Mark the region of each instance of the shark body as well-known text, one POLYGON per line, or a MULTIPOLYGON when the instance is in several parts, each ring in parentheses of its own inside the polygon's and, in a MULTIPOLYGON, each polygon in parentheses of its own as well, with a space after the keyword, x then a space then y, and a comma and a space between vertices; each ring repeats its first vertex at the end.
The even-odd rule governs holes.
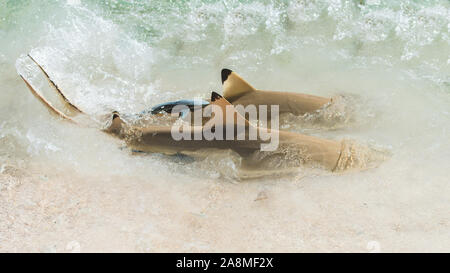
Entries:
MULTIPOLYGON (((217 120, 215 116, 198 126, 190 124, 191 139, 175 140, 172 133, 172 126, 165 126, 153 125, 142 127, 137 127, 126 123, 117 112, 112 113, 112 118, 109 126, 102 131, 108 134, 121 139, 133 150, 153 153, 176 154, 194 154, 199 151, 230 150, 240 155, 244 160, 244 166, 252 170, 265 168, 267 162, 273 162, 273 160, 287 160, 296 161, 300 165, 306 165, 311 164, 332 171, 345 169, 349 166, 348 161, 355 161, 354 154, 343 154, 344 143, 340 141, 329 140, 297 133, 263 128, 265 130, 277 135, 279 143, 278 148, 273 151, 261 151, 261 145, 269 142, 258 135, 257 139, 250 140, 249 135, 251 129, 259 131, 261 128, 249 123, 239 112, 233 111, 234 124, 230 127, 230 119, 217 120), (198 140, 194 140, 196 134, 200 135, 207 131, 221 131, 223 138, 210 140, 203 138, 198 140), (226 140, 227 130, 232 130, 236 139, 226 140), (236 140, 240 131, 242 140, 236 140)), ((224 82, 225 91, 223 97, 213 91, 209 105, 202 104, 201 109, 215 106, 220 108, 233 107, 232 102, 244 104, 251 101, 248 96, 252 96, 252 103, 258 103, 263 104, 269 100, 263 96, 271 96, 272 102, 280 102, 280 111, 290 111, 294 110, 299 114, 316 109, 329 102, 329 99, 307 95, 255 90, 248 90, 249 85, 233 72, 225 71, 224 82), (232 86, 237 87, 238 91, 232 90, 232 86), (293 106, 291 101, 298 102, 293 106), (283 96, 289 97, 284 100, 283 96)), ((56 108, 48 101, 21 75, 23 80, 33 95, 37 97, 51 113, 73 123, 77 123, 73 118, 68 116, 56 108)), ((70 102, 41 66, 33 59, 44 74, 50 84, 60 95, 68 111, 78 115, 87 116, 84 112, 70 102)))
POLYGON ((245 106, 252 105, 279 105, 279 114, 287 113, 291 113, 295 115, 302 115, 308 113, 312 113, 332 102, 331 98, 322 97, 313 95, 290 92, 270 91, 259 90, 255 88, 242 78, 235 72, 228 69, 223 69, 221 73, 223 88, 223 97, 225 98, 234 105, 241 105, 245 106))

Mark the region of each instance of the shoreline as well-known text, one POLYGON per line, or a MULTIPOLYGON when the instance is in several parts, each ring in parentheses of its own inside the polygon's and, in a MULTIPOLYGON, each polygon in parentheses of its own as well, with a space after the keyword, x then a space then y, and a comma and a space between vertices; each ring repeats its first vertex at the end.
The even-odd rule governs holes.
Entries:
MULTIPOLYGON (((0 252, 7 252, 256 252, 424 252, 448 252, 449 239, 444 236, 449 227, 449 222, 442 213, 433 218, 418 219, 405 213, 404 204, 399 206, 393 199, 385 204, 373 202, 383 193, 379 188, 376 197, 367 195, 357 198, 343 189, 338 190, 333 184, 341 184, 334 175, 319 181, 314 177, 305 177, 295 181, 242 182, 235 184, 224 181, 209 179, 187 183, 174 179, 170 181, 158 181, 122 176, 104 176, 80 174, 69 170, 53 172, 34 167, 27 175, 17 171, 12 175, 8 173, 1 174, 0 209, 3 221, 0 225, 0 252), (397 210, 403 210, 396 216, 391 213, 397 210), (386 215, 380 215, 387 210, 392 211, 386 215)), ((428 210, 419 209, 416 213, 423 213, 428 210)), ((417 207, 408 209, 413 212, 417 207)))

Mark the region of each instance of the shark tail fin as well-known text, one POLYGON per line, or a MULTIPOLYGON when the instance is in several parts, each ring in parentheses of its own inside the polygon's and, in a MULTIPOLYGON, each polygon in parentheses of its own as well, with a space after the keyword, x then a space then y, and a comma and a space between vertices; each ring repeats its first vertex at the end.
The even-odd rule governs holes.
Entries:
POLYGON ((42 96, 40 92, 39 92, 35 89, 33 87, 23 76, 19 74, 19 75, 25 83, 33 95, 47 108, 50 112, 51 113, 64 119, 71 122, 76 123, 75 121, 59 110, 54 107, 51 103, 42 96))
POLYGON ((222 69, 221 74, 222 81, 223 87, 223 93, 225 98, 230 101, 252 91, 256 91, 256 89, 243 79, 235 72, 229 69, 222 69))
POLYGON ((76 113, 84 113, 79 108, 70 102, 61 90, 56 84, 50 77, 49 75, 37 61, 29 54, 28 55, 28 56, 38 67, 44 75, 46 78, 49 84, 59 95, 68 110, 69 110, 76 113))

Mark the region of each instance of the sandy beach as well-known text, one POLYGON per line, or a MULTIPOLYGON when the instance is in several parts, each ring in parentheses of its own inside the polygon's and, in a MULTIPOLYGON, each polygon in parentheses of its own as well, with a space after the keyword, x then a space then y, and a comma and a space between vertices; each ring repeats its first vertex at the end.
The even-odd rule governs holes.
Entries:
POLYGON ((365 179, 361 181, 361 175, 322 177, 319 183, 315 177, 293 178, 241 183, 234 184, 229 182, 212 179, 186 181, 181 177, 163 177, 156 175, 146 178, 117 175, 111 176, 84 175, 70 169, 63 169, 44 171, 46 167, 40 166, 27 171, 8 166, 1 176, 1 199, 0 251, 13 252, 216 252, 399 252, 447 252, 449 243, 449 220, 445 205, 439 201, 448 198, 444 188, 429 187, 424 191, 419 179, 412 179, 407 183, 399 185, 393 178, 378 178, 373 172, 364 174, 365 179), (408 187, 400 193, 394 189, 408 187))
POLYGON ((117 1, 115 5, 89 0, 79 1, 0 2, 0 105, 0 252, 450 252, 450 55, 450 5, 448 1, 345 1, 231 1, 227 3, 210 1, 164 2, 117 1), (309 93, 319 96, 345 98, 328 111, 288 119, 281 129, 333 140, 349 139, 384 151, 388 156, 378 167, 362 171, 336 173, 301 167, 290 173, 276 173, 250 180, 240 180, 238 159, 232 154, 212 154, 202 160, 156 154, 135 154, 120 141, 102 133, 98 129, 75 126, 52 116, 30 93, 18 74, 24 75, 35 88, 47 95, 53 93, 42 74, 27 54, 39 61, 71 101, 91 116, 99 118, 115 110, 124 113, 139 113, 159 103, 178 99, 205 98, 213 91, 222 92, 220 70, 226 67, 236 71, 259 89, 309 93))

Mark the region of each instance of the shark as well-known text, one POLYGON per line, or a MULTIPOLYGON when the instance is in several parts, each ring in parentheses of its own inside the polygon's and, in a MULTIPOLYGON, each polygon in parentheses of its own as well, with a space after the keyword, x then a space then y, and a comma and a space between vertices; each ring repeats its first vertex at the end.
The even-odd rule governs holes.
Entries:
POLYGON ((223 86, 223 97, 225 98, 234 105, 242 105, 244 106, 253 105, 257 106, 262 105, 279 105, 279 114, 288 113, 296 115, 303 115, 307 113, 312 113, 332 103, 332 98, 292 92, 276 91, 269 91, 256 89, 235 72, 229 69, 222 69, 221 74, 221 78, 223 86))
MULTIPOLYGON (((275 91, 260 90, 255 88, 245 80, 238 74, 230 69, 224 68, 221 72, 221 79, 223 87, 223 97, 235 106, 244 106, 236 109, 247 118, 249 118, 245 112, 248 106, 254 106, 257 111, 257 117, 254 119, 258 120, 260 115, 260 106, 265 106, 267 110, 267 118, 270 118, 272 109, 270 106, 275 105, 278 107, 277 114, 292 114, 295 116, 301 116, 307 114, 311 114, 325 108, 333 103, 333 98, 324 97, 313 95, 293 92, 275 91)), ((205 107, 212 101, 208 100, 193 100, 185 99, 176 101, 163 103, 155 106, 149 111, 153 114, 168 113, 172 113, 174 108, 178 105, 187 105, 192 113, 197 106, 205 107)), ((183 117, 187 117, 187 109, 179 115, 183 117)))
MULTIPOLYGON (((231 151, 239 155, 243 160, 242 168, 256 172, 272 167, 278 168, 272 163, 283 161, 292 163, 294 167, 307 165, 335 172, 350 169, 360 169, 364 164, 355 164, 366 160, 364 158, 360 158, 356 146, 345 141, 331 140, 303 134, 269 128, 263 128, 250 122, 234 108, 233 102, 239 101, 246 102, 243 97, 236 94, 254 93, 260 99, 256 102, 261 104, 266 100, 261 97, 263 93, 283 103, 282 95, 270 91, 246 90, 250 87, 236 74, 226 70, 223 76, 225 89, 224 96, 215 92, 211 92, 211 98, 206 106, 202 105, 201 110, 210 112, 211 116, 207 121, 200 124, 193 124, 189 122, 185 127, 189 129, 187 138, 178 139, 174 138, 174 125, 155 125, 137 126, 126 122, 118 112, 113 112, 109 123, 102 131, 125 142, 128 147, 134 151, 149 153, 159 153, 171 155, 182 154, 195 156, 216 151, 231 151), (272 150, 265 150, 260 147, 264 145, 270 145, 271 139, 267 138, 267 134, 277 138, 276 148, 272 150), (231 115, 213 115, 211 108, 218 109, 224 112, 231 109, 231 115), (204 138, 196 139, 195 135, 204 135, 211 132, 215 137, 211 139, 204 138), (228 87, 237 85, 241 87, 230 92, 228 87), (249 137, 253 132, 258 132, 255 138, 249 137), (262 132, 266 133, 264 138, 262 132)), ((39 63, 30 57, 43 73, 49 84, 59 95, 66 109, 60 110, 53 106, 23 75, 19 74, 32 94, 53 114, 71 123, 81 125, 74 117, 81 115, 93 120, 78 107, 71 103, 39 63), (70 116, 65 113, 70 112, 70 116)), ((327 99, 300 94, 298 100, 306 99, 315 102, 316 107, 320 107, 320 103, 327 103, 327 99)), ((303 103, 299 103, 299 106, 295 106, 296 111, 301 112, 314 109, 310 107, 302 108, 303 103)), ((292 106, 288 104, 279 108, 286 109, 292 106)), ((298 96, 287 94, 292 98, 298 96)))

